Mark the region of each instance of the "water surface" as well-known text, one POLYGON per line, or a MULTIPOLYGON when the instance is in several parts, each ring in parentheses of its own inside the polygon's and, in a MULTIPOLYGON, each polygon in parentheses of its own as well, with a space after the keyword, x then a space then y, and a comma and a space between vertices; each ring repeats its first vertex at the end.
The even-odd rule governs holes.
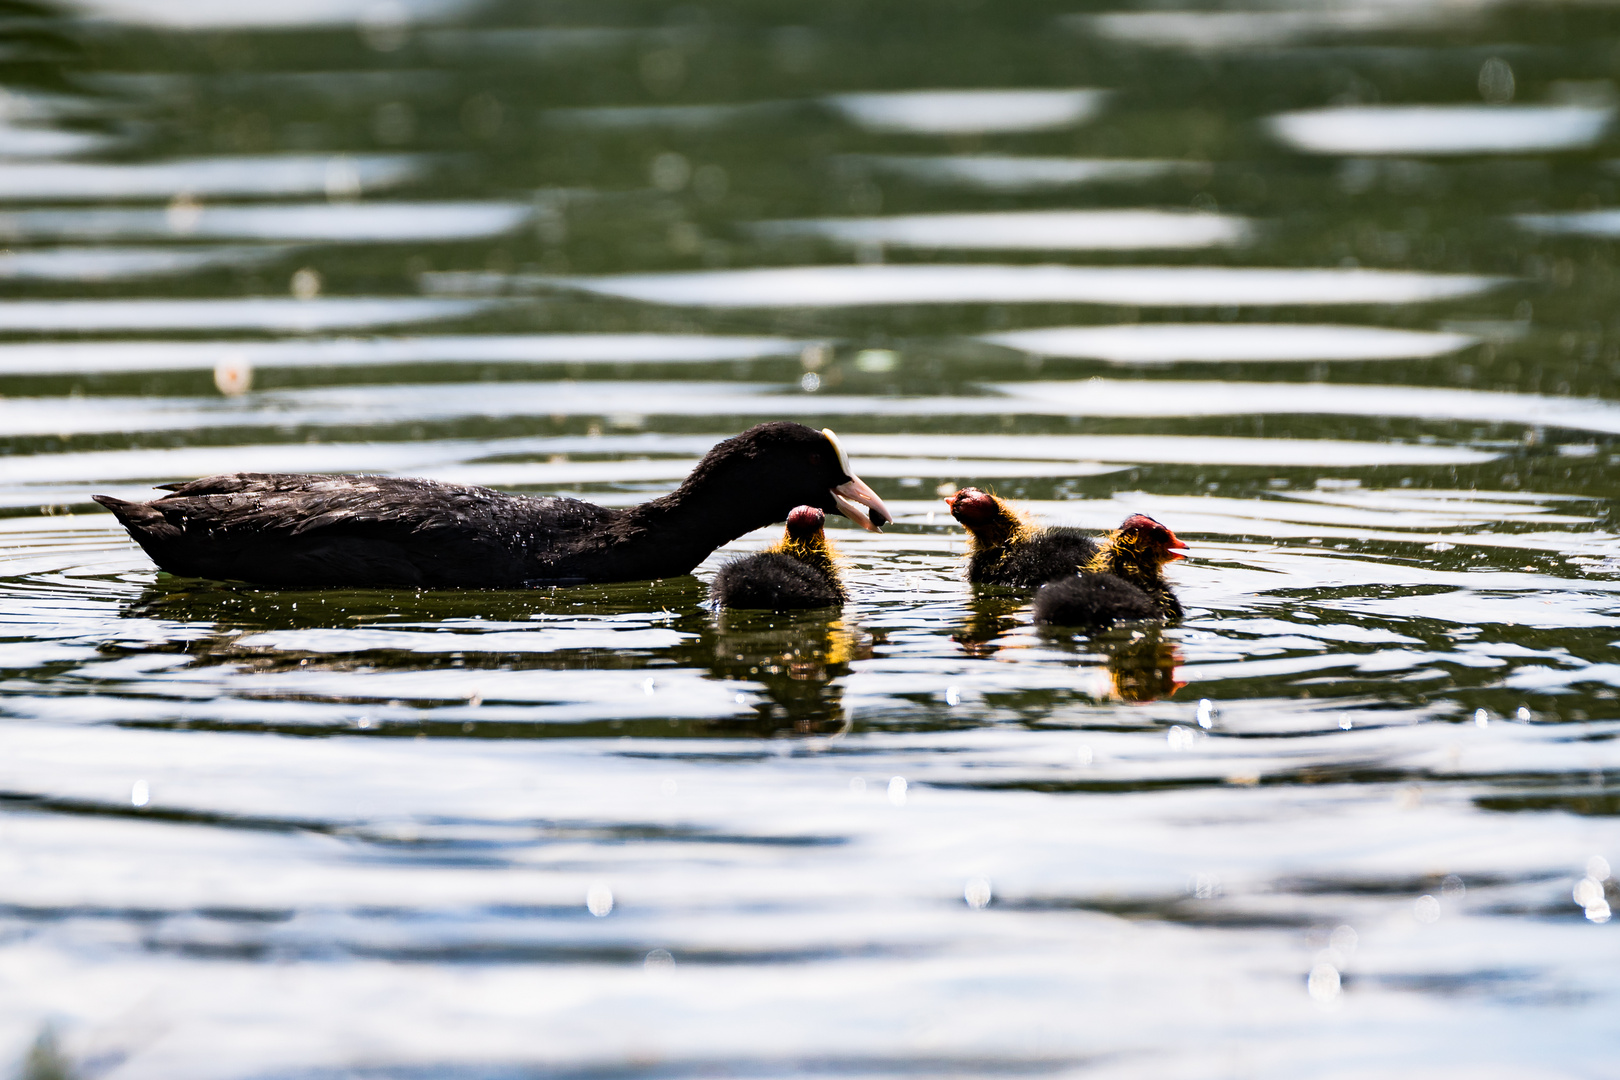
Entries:
POLYGON ((1146 4, 584 5, 80 0, 63 9, 19 2, 0 18, 0 857, 0 1067, 31 1080, 804 1076, 1609 1077, 1620 1046, 1620 885, 1620 528, 1620 330, 1615 297, 1620 19, 1600 5, 1501 2, 1171 9, 1146 4), (162 575, 90 499, 228 470, 388 472, 629 505, 670 490, 717 440, 773 417, 832 426, 898 521, 879 536, 834 521, 853 599, 844 609, 787 616, 713 611, 703 584, 725 560, 773 542, 774 528, 738 539, 681 580, 516 592, 276 591, 162 575), (1027 594, 970 589, 942 493, 989 485, 1046 521, 1100 530, 1149 512, 1193 545, 1173 571, 1187 619, 1080 638, 1032 628, 1027 594))

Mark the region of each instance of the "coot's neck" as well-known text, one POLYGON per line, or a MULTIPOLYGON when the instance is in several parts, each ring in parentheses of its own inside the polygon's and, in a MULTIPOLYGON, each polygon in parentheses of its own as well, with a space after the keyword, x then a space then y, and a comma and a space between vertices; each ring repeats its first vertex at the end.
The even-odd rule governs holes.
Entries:
MULTIPOLYGON (((689 573, 718 547, 748 532, 782 518, 768 507, 711 484, 693 485, 688 483, 670 494, 630 508, 591 548, 577 553, 599 567, 605 562, 612 566, 607 575, 616 580, 638 580, 678 576, 689 573)), ((600 571, 593 575, 602 580, 600 571)))

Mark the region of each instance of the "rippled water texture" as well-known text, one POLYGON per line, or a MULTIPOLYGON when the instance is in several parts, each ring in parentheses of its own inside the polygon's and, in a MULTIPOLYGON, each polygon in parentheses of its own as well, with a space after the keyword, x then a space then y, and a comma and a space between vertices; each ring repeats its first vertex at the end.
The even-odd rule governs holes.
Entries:
POLYGON ((882 4, 487 0, 14 0, 0 12, 0 1073, 26 1080, 294 1080, 569 1077, 1610 1078, 1620 1069, 1620 543, 1620 315, 1620 12, 1597 2, 1306 0, 1240 7, 899 0, 882 4), (519 592, 279 592, 161 575, 90 497, 150 498, 154 485, 226 471, 372 471, 631 504, 669 490, 717 440, 771 417, 831 426, 899 520, 879 536, 833 521, 852 597, 845 609, 784 616, 712 611, 703 584, 725 560, 774 541, 776 528, 741 538, 682 580, 519 592), (1189 615, 1178 625, 1082 638, 1033 629, 1027 594, 970 589, 942 493, 990 486, 1046 521, 1102 530, 1145 511, 1192 544, 1172 573, 1189 615))

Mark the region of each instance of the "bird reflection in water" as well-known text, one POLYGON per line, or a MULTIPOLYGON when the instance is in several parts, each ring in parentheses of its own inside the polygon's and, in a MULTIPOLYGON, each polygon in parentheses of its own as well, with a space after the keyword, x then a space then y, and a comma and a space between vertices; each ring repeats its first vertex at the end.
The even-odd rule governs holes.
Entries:
POLYGON ((1004 646, 1001 639, 1028 620, 1017 617, 1020 610, 1027 607, 1027 597, 990 590, 976 590, 967 605, 967 616, 961 627, 950 636, 968 655, 980 659, 993 659, 1004 646))
POLYGON ((848 728, 840 678, 848 673, 850 662, 872 656, 873 638, 855 626, 824 611, 787 613, 724 611, 717 617, 711 673, 717 678, 750 682, 762 690, 767 700, 755 704, 756 717, 743 721, 750 730, 763 734, 837 734, 848 728))
POLYGON ((1119 631, 1091 640, 1090 646, 1104 654, 1109 678, 1115 698, 1128 702, 1149 702, 1174 695, 1186 683, 1176 679, 1177 667, 1183 659, 1174 641, 1164 639, 1160 627, 1150 626, 1142 629, 1119 631))
MULTIPOLYGON (((1098 681, 1097 694, 1128 702, 1148 702, 1171 696, 1186 683, 1176 680, 1176 669, 1183 659, 1174 641, 1164 638, 1161 626, 1145 625, 1134 628, 1119 628, 1087 637, 1059 629, 1038 628, 1042 645, 1076 648, 1104 658, 1107 679, 1098 681)), ((1028 626, 1028 596, 978 589, 968 601, 966 619, 951 637, 968 655, 977 659, 1015 659, 1015 652, 1033 647, 1034 641, 1018 632, 1028 626)))

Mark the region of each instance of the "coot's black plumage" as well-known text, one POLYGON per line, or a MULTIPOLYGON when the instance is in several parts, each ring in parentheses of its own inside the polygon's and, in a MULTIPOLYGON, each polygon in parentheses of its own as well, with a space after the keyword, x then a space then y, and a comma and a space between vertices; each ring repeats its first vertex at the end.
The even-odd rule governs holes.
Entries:
POLYGON ((1032 614, 1037 624, 1100 630, 1125 621, 1166 621, 1180 618, 1184 610, 1162 573, 1165 563, 1186 557, 1179 551, 1187 546, 1169 529, 1145 515, 1133 515, 1107 537, 1099 554, 1081 572, 1043 585, 1036 595, 1032 614))
POLYGON ((800 503, 843 514, 872 530, 892 519, 877 495, 854 475, 834 434, 787 421, 759 425, 714 447, 674 493, 622 511, 563 497, 526 497, 420 479, 337 475, 229 474, 168 486, 173 493, 145 504, 98 496, 161 568, 176 574, 291 587, 391 586, 505 588, 564 583, 628 581, 686 574, 717 547, 753 529, 781 520, 800 503))
POLYGON ((1095 541, 1079 529, 1061 526, 1039 527, 998 497, 976 488, 966 488, 945 499, 954 518, 966 528, 972 538, 967 577, 974 583, 1029 588, 1073 573, 1096 557, 1099 549, 1095 541))
POLYGON ((788 515, 784 539, 780 544, 763 552, 732 561, 721 568, 711 584, 711 596, 724 607, 782 611, 836 606, 843 603, 847 596, 839 577, 834 554, 824 535, 824 513, 813 506, 798 506, 788 515))

